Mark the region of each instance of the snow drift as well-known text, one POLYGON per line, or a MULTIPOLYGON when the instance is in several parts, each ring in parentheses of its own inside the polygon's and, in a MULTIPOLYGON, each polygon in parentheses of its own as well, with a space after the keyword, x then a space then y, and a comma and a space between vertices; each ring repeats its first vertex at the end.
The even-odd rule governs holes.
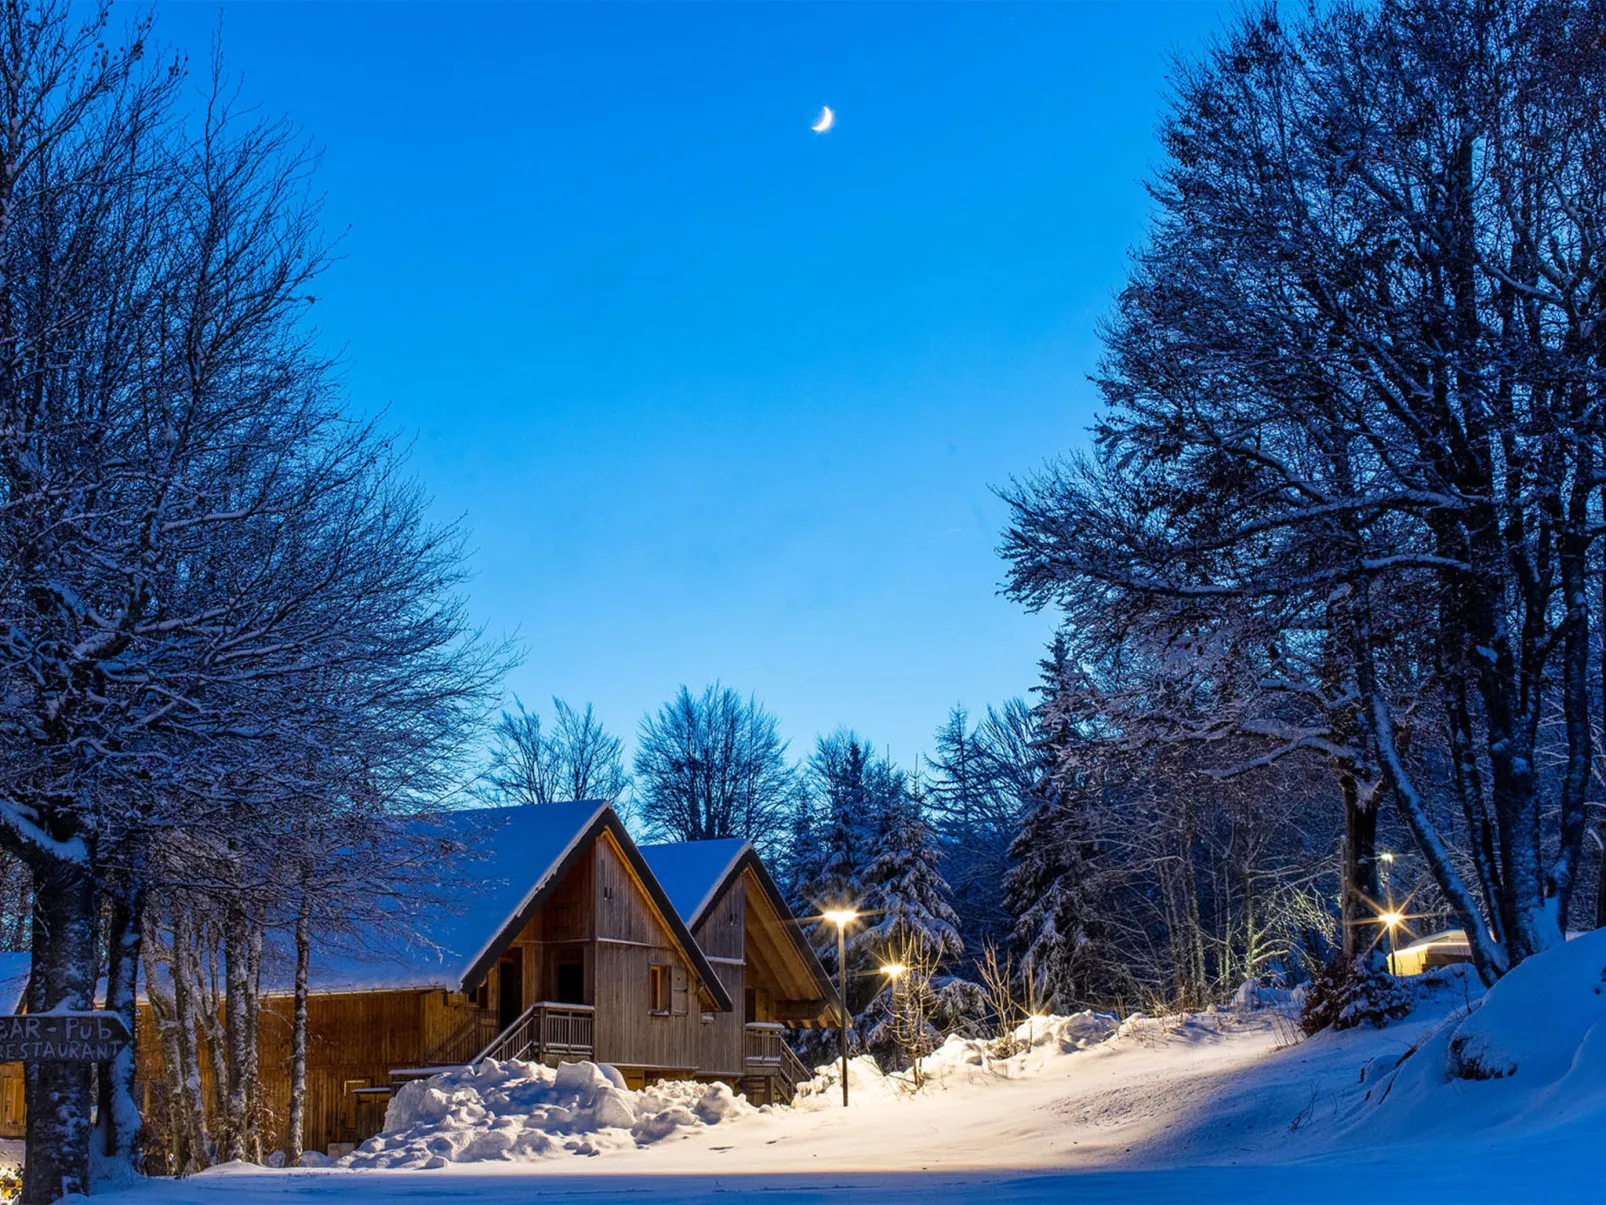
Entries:
POLYGON ((590 1062, 562 1063, 554 1070, 534 1063, 488 1060, 475 1067, 457 1069, 403 1085, 388 1106, 384 1131, 339 1162, 352 1168, 428 1168, 482 1161, 525 1161, 572 1154, 585 1155, 654 1143, 680 1130, 704 1127, 754 1109, 722 1083, 664 1082, 640 1091, 630 1091, 615 1068, 590 1062))
MULTIPOLYGON (((1013 1077, 1039 1070, 1045 1061, 1101 1043, 1122 1031, 1123 1022, 1114 1014, 1083 1011, 1066 1016, 1033 1017, 1014 1030, 1010 1054, 1002 1053, 996 1041, 952 1036, 922 1060, 922 1093, 980 1077, 1013 1077)), ((914 1092, 914 1081, 909 1068, 884 1073, 872 1058, 862 1055, 848 1060, 848 1079, 851 1103, 872 1104, 914 1092)), ((799 1086, 793 1103, 796 1108, 808 1109, 840 1105, 840 1063, 820 1065, 815 1078, 799 1086)))
POLYGON ((1606 1122, 1606 930, 1596 930, 1522 962, 1477 999, 1454 1011, 1420 1046, 1400 1062, 1397 1071, 1372 1097, 1379 1105, 1367 1122, 1379 1139, 1404 1133, 1414 1136, 1464 1134, 1507 1126, 1528 1132, 1581 1122, 1593 1127, 1606 1122))

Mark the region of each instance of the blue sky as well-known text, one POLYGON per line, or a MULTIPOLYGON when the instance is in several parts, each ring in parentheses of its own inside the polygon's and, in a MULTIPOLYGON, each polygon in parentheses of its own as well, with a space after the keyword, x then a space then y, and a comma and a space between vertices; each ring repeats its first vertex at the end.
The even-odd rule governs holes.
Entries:
POLYGON ((508 684, 529 703, 589 701, 623 735, 680 685, 719 680, 764 699, 801 755, 819 732, 849 723, 907 764, 956 701, 978 710, 1029 687, 1051 622, 1000 599, 996 485, 1079 443, 1094 406, 1095 323, 1119 287, 1126 249, 1141 236, 1168 54, 1194 49, 1220 24, 1224 5, 482 5, 166 3, 157 31, 201 64, 220 19, 226 59, 250 100, 301 125, 320 147, 326 223, 343 237, 341 260, 318 289, 319 328, 342 357, 352 407, 379 412, 415 440, 414 464, 444 517, 463 517, 473 531, 472 611, 493 632, 518 632, 527 656, 508 684), (826 103, 839 121, 825 136, 808 128, 826 103))

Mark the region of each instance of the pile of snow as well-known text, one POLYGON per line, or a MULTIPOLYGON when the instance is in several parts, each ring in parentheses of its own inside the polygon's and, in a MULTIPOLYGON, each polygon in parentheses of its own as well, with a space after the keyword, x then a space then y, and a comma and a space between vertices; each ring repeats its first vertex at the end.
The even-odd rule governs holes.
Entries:
POLYGON ((592 1155, 611 1150, 651 1144, 681 1130, 704 1127, 755 1110, 722 1083, 662 1082, 641 1091, 631 1091, 615 1068, 590 1062, 562 1063, 555 1069, 527 1062, 487 1060, 476 1067, 457 1069, 403 1085, 388 1106, 384 1131, 338 1162, 352 1168, 429 1168, 483 1161, 526 1161, 570 1154, 592 1155))
MULTIPOLYGON (((1009 1042, 951 1036, 921 1061, 921 1091, 946 1088, 981 1078, 1014 1077, 1043 1070, 1045 1063, 1105 1042, 1123 1030, 1123 1023, 1115 1014, 1083 1011, 1074 1014, 1032 1017, 1015 1029, 1009 1042)), ((851 1104, 874 1104, 915 1092, 915 1079, 909 1067, 884 1073, 872 1057, 862 1055, 848 1060, 848 1083, 851 1104)), ((815 1078, 798 1086, 793 1107, 811 1109, 840 1105, 840 1063, 819 1066, 815 1078)))
POLYGON ((1404 1132, 1418 1137, 1503 1127, 1534 1131, 1576 1122, 1596 1127, 1606 1121, 1606 930, 1596 930, 1522 962, 1478 999, 1470 997, 1406 1058, 1372 1098, 1380 1105, 1367 1122, 1380 1138, 1404 1132))

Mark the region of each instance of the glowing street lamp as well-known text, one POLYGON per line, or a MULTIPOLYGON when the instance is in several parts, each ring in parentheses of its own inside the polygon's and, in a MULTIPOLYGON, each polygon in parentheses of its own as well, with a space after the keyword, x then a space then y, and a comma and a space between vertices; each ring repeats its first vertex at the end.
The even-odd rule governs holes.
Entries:
POLYGON ((1386 938, 1388 968, 1391 974, 1395 973, 1394 962, 1394 929, 1405 921, 1405 916, 1398 911, 1391 908, 1380 913, 1377 918, 1378 922, 1384 926, 1386 938))
POLYGON ((846 926, 857 919, 859 914, 854 910, 846 908, 823 911, 822 917, 838 927, 839 990, 841 1011, 839 1028, 840 1042, 842 1097, 844 1107, 848 1106, 848 1012, 846 982, 845 932, 846 926))

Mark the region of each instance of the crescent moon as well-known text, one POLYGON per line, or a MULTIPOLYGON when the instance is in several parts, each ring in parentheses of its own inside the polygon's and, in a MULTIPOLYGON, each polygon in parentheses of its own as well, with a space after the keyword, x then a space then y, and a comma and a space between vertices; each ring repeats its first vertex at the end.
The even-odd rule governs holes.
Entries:
POLYGON ((835 119, 835 114, 829 106, 823 106, 819 116, 811 128, 815 133, 824 133, 833 127, 835 119))

